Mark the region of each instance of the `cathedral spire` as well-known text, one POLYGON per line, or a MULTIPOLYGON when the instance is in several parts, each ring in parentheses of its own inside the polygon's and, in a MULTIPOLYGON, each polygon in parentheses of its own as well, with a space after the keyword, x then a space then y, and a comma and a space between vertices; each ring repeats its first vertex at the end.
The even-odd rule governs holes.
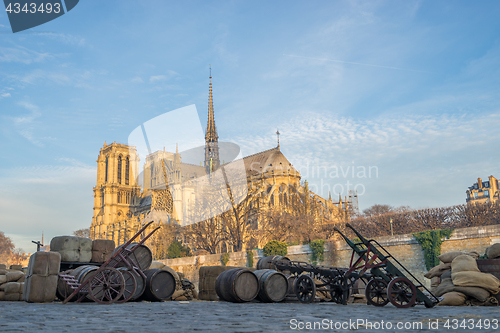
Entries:
POLYGON ((210 78, 209 89, 209 97, 208 108, 209 106, 208 114, 208 118, 206 136, 206 142, 214 142, 218 141, 218 137, 216 128, 215 124, 214 113, 213 101, 211 77, 211 67, 210 70, 210 75, 209 80, 210 78))
POLYGON ((204 166, 208 174, 214 171, 219 167, 220 163, 219 158, 218 137, 215 123, 213 101, 211 77, 211 68, 210 66, 209 87, 208 116, 207 127, 205 139, 205 162, 204 166))

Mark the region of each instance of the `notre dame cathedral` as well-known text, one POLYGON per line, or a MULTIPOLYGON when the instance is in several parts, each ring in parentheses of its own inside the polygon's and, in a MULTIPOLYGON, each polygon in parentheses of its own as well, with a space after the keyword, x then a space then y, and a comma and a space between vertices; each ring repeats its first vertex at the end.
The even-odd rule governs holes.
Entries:
MULTIPOLYGON (((97 183, 94 189, 94 201, 92 222, 90 228, 90 234, 92 239, 113 239, 117 245, 123 243, 138 231, 143 223, 151 221, 167 223, 176 223, 183 226, 202 220, 194 218, 199 191, 191 180, 206 178, 230 163, 220 162, 220 146, 215 122, 212 92, 212 85, 210 76, 207 126, 205 136, 204 159, 203 166, 182 162, 182 154, 178 150, 174 153, 163 150, 150 153, 145 159, 142 175, 142 185, 139 180, 141 176, 135 174, 139 167, 139 158, 135 147, 118 143, 104 144, 100 151, 97 161, 97 183)), ((328 220, 348 219, 350 206, 345 201, 332 202, 332 198, 326 199, 306 190, 300 183, 301 175, 280 151, 279 139, 276 147, 243 158, 238 161, 243 167, 245 188, 256 190, 262 195, 265 204, 260 209, 286 208, 292 202, 291 198, 295 193, 300 201, 307 195, 323 219, 328 220)))

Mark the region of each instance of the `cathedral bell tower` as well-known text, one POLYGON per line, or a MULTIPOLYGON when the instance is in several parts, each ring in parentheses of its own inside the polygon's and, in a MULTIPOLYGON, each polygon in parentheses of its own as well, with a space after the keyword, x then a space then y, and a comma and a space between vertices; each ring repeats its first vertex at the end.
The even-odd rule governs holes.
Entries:
POLYGON ((205 139, 205 157, 204 166, 207 173, 209 174, 219 168, 220 164, 219 156, 218 137, 216 128, 215 124, 213 103, 211 78, 211 70, 210 68, 209 99, 208 118, 206 134, 205 139))

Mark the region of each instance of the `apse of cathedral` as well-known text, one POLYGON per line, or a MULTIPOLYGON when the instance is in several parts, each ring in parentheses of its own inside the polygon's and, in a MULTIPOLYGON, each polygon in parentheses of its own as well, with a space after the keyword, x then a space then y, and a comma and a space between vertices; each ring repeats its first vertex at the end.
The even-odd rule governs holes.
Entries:
MULTIPOLYGON (((100 151, 97 161, 97 182, 94 188, 94 205, 90 234, 92 239, 113 239, 116 244, 124 243, 144 224, 151 221, 185 226, 204 220, 197 215, 201 195, 199 185, 194 185, 198 179, 210 179, 221 173, 226 178, 227 169, 238 163, 242 166, 244 187, 243 195, 260 195, 262 203, 257 209, 286 211, 298 203, 303 202, 307 196, 314 209, 317 218, 321 220, 335 220, 349 218, 349 205, 339 197, 338 202, 332 202, 331 198, 325 199, 307 190, 307 186, 300 185, 301 176, 281 151, 279 141, 279 133, 276 147, 230 162, 220 161, 221 149, 225 145, 219 142, 214 113, 211 76, 210 75, 208 107, 208 117, 203 151, 200 155, 204 159, 199 165, 183 162, 182 155, 177 148, 175 153, 162 150, 150 153, 145 159, 141 175, 136 175, 140 161, 135 147, 118 143, 104 144, 100 151)), ((218 214, 229 209, 231 204, 236 204, 235 199, 236 194, 234 190, 229 192, 231 201, 225 205, 219 205, 218 214)), ((259 227, 258 221, 254 224, 259 227)))

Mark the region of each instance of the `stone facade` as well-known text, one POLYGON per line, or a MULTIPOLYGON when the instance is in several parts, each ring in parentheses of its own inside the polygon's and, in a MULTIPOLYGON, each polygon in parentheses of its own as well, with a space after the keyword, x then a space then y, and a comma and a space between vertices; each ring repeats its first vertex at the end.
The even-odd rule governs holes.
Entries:
POLYGON ((484 181, 480 178, 478 178, 478 181, 471 186, 466 192, 467 197, 465 202, 473 204, 482 203, 497 202, 500 197, 500 193, 498 185, 498 181, 494 176, 489 176, 488 181, 484 181))
MULTIPOLYGON (((294 204, 303 202, 306 197, 316 213, 318 219, 331 221, 348 220, 350 207, 346 201, 334 202, 307 191, 300 183, 301 176, 280 150, 279 141, 277 147, 227 163, 220 162, 218 136, 215 124, 211 80, 210 76, 208 117, 205 141, 204 165, 193 165, 182 161, 182 153, 177 152, 156 151, 145 157, 142 176, 142 188, 139 179, 139 159, 135 147, 116 143, 106 144, 101 148, 97 161, 97 182, 94 188, 94 210, 90 230, 90 238, 113 239, 117 245, 124 243, 145 223, 150 221, 168 223, 177 223, 182 226, 205 220, 196 210, 202 200, 208 201, 204 191, 219 178, 220 190, 227 191, 226 174, 233 166, 239 163, 244 173, 241 177, 243 184, 239 187, 254 195, 258 194, 261 198, 258 209, 265 210, 279 208, 282 212, 294 204)), ((210 217, 216 216, 229 208, 224 209, 218 207, 219 211, 210 217)), ((231 195, 231 200, 236 196, 234 191, 231 195)), ((259 221, 255 221, 257 230, 259 221)))

